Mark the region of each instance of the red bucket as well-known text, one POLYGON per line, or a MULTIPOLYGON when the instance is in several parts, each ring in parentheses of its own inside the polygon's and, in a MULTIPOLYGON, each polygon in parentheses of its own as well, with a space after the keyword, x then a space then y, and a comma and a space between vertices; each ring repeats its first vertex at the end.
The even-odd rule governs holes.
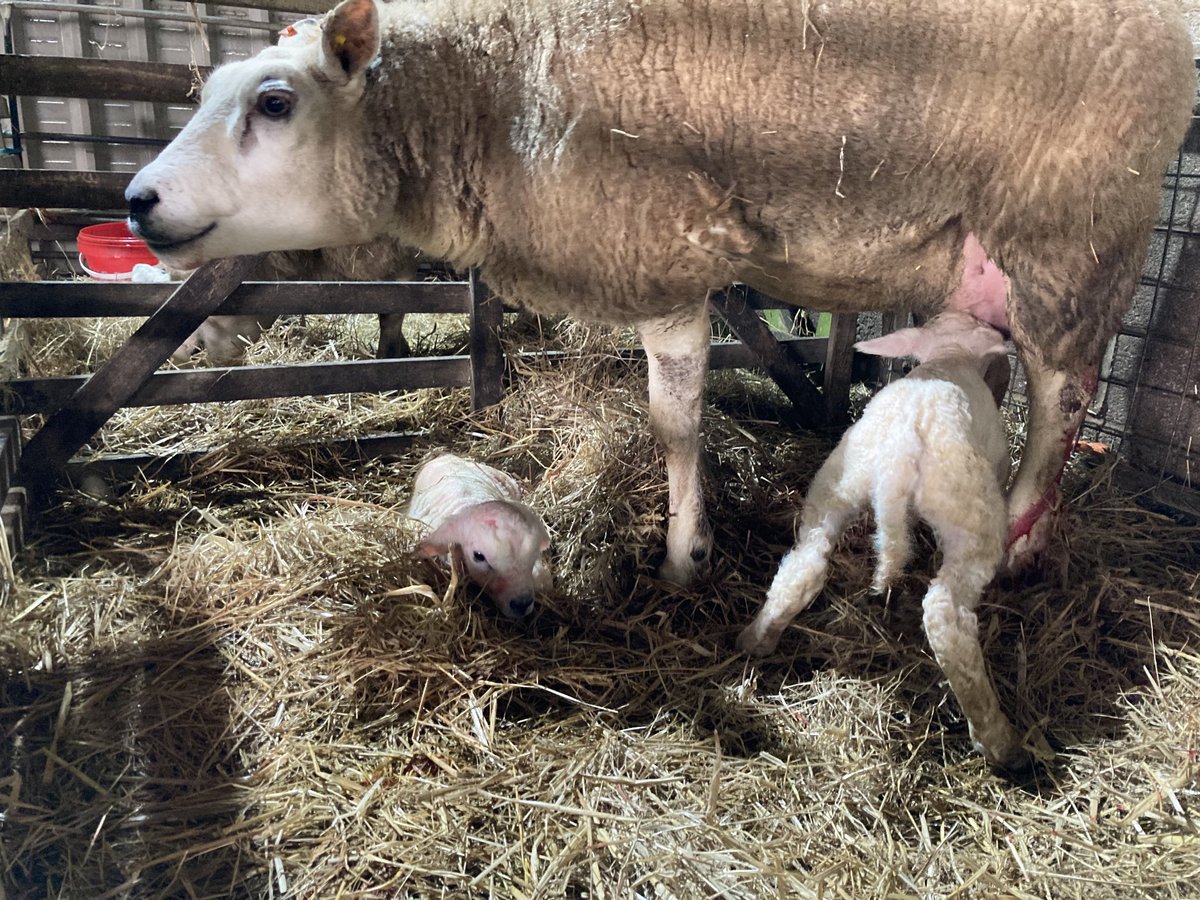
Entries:
POLYGON ((81 266, 88 276, 101 280, 129 280, 135 263, 157 265, 158 261, 143 241, 131 234, 126 223, 122 221, 86 226, 80 230, 77 239, 81 266))

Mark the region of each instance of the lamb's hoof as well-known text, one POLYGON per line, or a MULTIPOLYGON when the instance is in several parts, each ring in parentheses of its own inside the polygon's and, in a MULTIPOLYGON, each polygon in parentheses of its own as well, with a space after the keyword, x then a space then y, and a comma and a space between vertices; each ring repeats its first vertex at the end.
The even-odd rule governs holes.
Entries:
POLYGON ((769 655, 775 651, 778 643, 778 636, 761 635, 755 625, 751 624, 741 632, 736 642, 737 649, 748 656, 763 657, 769 655))

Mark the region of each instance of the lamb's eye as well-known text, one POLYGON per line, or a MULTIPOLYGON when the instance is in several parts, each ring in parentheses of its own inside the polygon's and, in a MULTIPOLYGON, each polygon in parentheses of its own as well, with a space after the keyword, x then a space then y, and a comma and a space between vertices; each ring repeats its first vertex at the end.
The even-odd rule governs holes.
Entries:
POLYGON ((279 119, 288 116, 292 109, 292 99, 289 93, 276 90, 262 93, 258 98, 256 107, 259 113, 269 118, 279 119))
POLYGON ((482 552, 478 551, 474 551, 472 555, 474 560, 479 563, 483 564, 487 562, 486 557, 482 552))

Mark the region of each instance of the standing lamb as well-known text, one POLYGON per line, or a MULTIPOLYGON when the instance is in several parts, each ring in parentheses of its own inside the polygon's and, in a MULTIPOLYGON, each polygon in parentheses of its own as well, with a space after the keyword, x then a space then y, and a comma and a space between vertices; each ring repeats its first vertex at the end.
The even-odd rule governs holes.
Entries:
POLYGON ((525 616, 533 607, 535 591, 548 589, 551 575, 541 556, 551 543, 545 525, 537 514, 522 501, 525 492, 517 481, 500 470, 450 454, 443 454, 423 463, 416 476, 407 515, 431 529, 418 546, 420 556, 440 557, 449 564, 463 567, 471 579, 489 594, 503 614, 513 619, 525 616))
POLYGON ((707 295, 733 281, 816 310, 907 309, 927 315, 962 308, 1012 334, 1028 376, 1029 431, 1009 504, 1014 555, 1025 555, 1044 542, 1058 476, 1095 387, 1102 353, 1132 296, 1159 203, 1160 176, 1179 145, 1191 113, 1195 84, 1190 37, 1176 0, 843 0, 811 4, 788 0, 407 0, 345 0, 325 18, 320 40, 291 42, 213 71, 194 119, 127 187, 132 227, 162 258, 187 267, 223 255, 368 241, 386 233, 462 270, 477 265, 493 290, 534 310, 638 326, 649 360, 651 426, 665 447, 670 498, 665 577, 684 584, 708 568, 712 541, 702 492, 700 418, 709 342, 707 295))
POLYGON ((1003 491, 1010 469, 1007 441, 998 405, 1009 374, 1002 334, 967 314, 948 311, 921 328, 905 329, 855 346, 863 352, 887 356, 915 356, 921 363, 906 377, 885 387, 867 406, 858 422, 848 431, 813 480, 802 515, 799 540, 783 560, 769 590, 765 606, 737 640, 741 651, 762 656, 773 652, 784 628, 817 597, 825 583, 829 556, 845 527, 870 504, 875 514, 877 562, 872 590, 883 593, 911 556, 910 514, 914 512, 933 528, 944 559, 923 600, 924 627, 933 651, 966 715, 975 746, 992 764, 1013 767, 1024 761, 1020 738, 1000 709, 979 644, 975 607, 1003 558, 1007 519, 1003 491), (988 370, 1003 372, 1003 383, 988 385, 988 370))

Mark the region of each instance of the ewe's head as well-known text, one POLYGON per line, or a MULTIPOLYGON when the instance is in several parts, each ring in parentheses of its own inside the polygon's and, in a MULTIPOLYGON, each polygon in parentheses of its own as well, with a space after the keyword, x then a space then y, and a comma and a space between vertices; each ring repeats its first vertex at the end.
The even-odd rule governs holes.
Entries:
POLYGON ((200 107, 188 125, 157 158, 137 174, 126 190, 132 228, 167 264, 186 269, 215 257, 290 249, 305 249, 359 242, 372 236, 375 211, 364 207, 364 198, 373 194, 362 173, 361 103, 367 70, 379 50, 379 20, 373 0, 345 0, 324 21, 323 28, 280 43, 250 59, 216 68, 204 88, 200 107))

